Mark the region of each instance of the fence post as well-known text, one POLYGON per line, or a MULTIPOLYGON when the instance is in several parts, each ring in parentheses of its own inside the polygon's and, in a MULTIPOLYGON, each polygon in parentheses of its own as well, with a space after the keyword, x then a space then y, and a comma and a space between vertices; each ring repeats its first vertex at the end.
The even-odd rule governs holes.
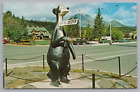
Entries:
POLYGON ((45 69, 45 58, 43 54, 43 69, 45 69))
POLYGON ((5 88, 5 83, 4 72, 3 75, 3 88, 5 88))
POLYGON ((120 56, 118 57, 119 69, 119 77, 121 77, 121 69, 120 60, 120 56))
POLYGON ((7 76, 7 57, 5 60, 5 64, 6 72, 6 78, 7 76))
POLYGON ((84 74, 84 55, 82 53, 82 71, 84 74))
POLYGON ((92 74, 92 88, 95 89, 95 74, 92 74))

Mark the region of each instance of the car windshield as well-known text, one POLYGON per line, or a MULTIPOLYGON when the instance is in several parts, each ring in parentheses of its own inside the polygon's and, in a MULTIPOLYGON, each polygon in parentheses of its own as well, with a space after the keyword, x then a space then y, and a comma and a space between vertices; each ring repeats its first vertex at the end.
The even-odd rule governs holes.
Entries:
POLYGON ((77 41, 80 41, 80 39, 77 39, 77 41))

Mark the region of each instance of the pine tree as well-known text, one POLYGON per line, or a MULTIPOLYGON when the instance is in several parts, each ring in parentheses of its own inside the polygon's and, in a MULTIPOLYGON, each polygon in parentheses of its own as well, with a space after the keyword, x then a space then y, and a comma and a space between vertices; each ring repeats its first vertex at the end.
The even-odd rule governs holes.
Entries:
MULTIPOLYGON (((74 25, 69 25, 69 29, 68 36, 72 38, 76 38, 79 37, 79 20, 78 23, 74 25)), ((77 16, 75 14, 74 19, 77 19, 77 16)), ((71 17, 70 20, 72 19, 71 17)))
POLYGON ((103 17, 101 15, 100 8, 98 8, 98 12, 94 22, 93 36, 94 39, 97 38, 100 40, 102 36, 103 36, 105 32, 104 33, 104 28, 103 17))
MULTIPOLYGON (((75 37, 79 37, 79 20, 78 23, 74 25, 73 26, 73 32, 74 30, 73 34, 74 32, 73 36, 75 37)), ((74 19, 77 19, 77 16, 75 15, 74 19)))
POLYGON ((28 32, 26 28, 26 24, 27 25, 23 16, 21 20, 19 17, 15 17, 14 13, 13 15, 11 11, 6 11, 8 12, 3 13, 3 36, 8 38, 8 40, 12 39, 16 42, 18 42, 16 43, 20 42, 21 38, 23 41, 23 39, 27 39, 28 37, 28 32))
POLYGON ((90 29, 90 25, 89 22, 86 29, 86 33, 85 37, 87 40, 91 40, 93 35, 92 32, 91 27, 90 29))

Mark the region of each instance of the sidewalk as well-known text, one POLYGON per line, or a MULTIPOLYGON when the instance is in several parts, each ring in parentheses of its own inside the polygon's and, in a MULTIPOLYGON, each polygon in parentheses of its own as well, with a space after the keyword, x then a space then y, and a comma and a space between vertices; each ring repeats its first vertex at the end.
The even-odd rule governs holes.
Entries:
MULTIPOLYGON (((28 84, 17 87, 18 88, 92 88, 92 79, 91 75, 86 75, 82 73, 72 73, 72 71, 68 77, 69 78, 71 82, 68 84, 62 83, 61 81, 61 85, 59 87, 55 87, 51 85, 50 86, 51 80, 49 79, 38 82, 28 83, 28 84)), ((95 88, 133 88, 132 86, 125 82, 124 81, 112 78, 106 78, 98 77, 96 76, 95 84, 95 88)))

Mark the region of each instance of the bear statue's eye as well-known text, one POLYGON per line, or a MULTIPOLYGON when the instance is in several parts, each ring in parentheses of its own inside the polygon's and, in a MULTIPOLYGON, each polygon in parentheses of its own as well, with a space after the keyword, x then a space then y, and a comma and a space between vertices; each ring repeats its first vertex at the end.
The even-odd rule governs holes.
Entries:
POLYGON ((69 10, 69 7, 66 8, 69 10))

